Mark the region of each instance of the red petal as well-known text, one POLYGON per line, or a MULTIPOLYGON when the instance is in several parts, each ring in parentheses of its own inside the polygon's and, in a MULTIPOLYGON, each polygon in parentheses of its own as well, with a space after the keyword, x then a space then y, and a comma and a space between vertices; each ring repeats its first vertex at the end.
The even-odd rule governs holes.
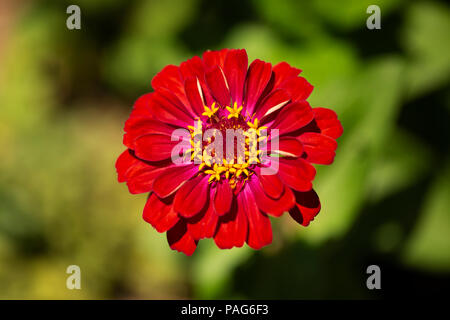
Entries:
POLYGON ((188 230, 192 237, 197 240, 204 238, 209 238, 213 237, 216 230, 217 225, 219 217, 215 211, 214 208, 212 199, 213 195, 212 189, 210 193, 209 204, 199 214, 187 220, 188 224, 188 230))
POLYGON ((138 157, 150 161, 158 161, 168 159, 170 159, 172 155, 172 152, 177 145, 181 143, 182 150, 186 150, 190 148, 190 144, 186 140, 182 142, 178 141, 172 141, 170 136, 158 134, 148 134, 137 139, 134 144, 135 146, 135 152, 138 157))
POLYGON ((252 191, 257 204, 260 210, 268 214, 278 217, 282 215, 286 211, 290 210, 295 204, 295 198, 293 193, 290 188, 284 188, 283 194, 281 198, 277 200, 272 199, 266 195, 257 179, 253 179, 248 182, 252 191))
POLYGON ((243 49, 239 50, 230 50, 227 55, 224 64, 224 68, 223 70, 226 77, 230 92, 233 102, 237 102, 238 106, 242 105, 243 99, 243 94, 244 84, 247 72, 248 64, 248 59, 246 51, 243 49))
POLYGON ((301 102, 295 102, 290 104, 286 106, 280 111, 271 127, 272 128, 279 129, 279 136, 299 129, 311 122, 314 118, 314 114, 308 102, 303 101, 301 102))
POLYGON ((181 215, 185 217, 191 217, 201 211, 205 206, 207 198, 209 192, 208 188, 209 186, 207 177, 200 175, 190 180, 183 184, 177 192, 175 196, 174 203, 175 210, 181 215))
POLYGON ((204 76, 204 66, 203 62, 200 57, 196 56, 194 56, 194 57, 185 61, 180 64, 180 70, 181 74, 184 79, 191 78, 198 78, 202 79, 204 76))
POLYGON ((337 117, 337 114, 332 110, 325 108, 312 108, 315 115, 315 120, 317 124, 321 131, 321 133, 336 139, 340 137, 343 132, 343 128, 340 122, 337 117))
POLYGON ((321 207, 319 198, 314 190, 311 190, 307 192, 295 192, 296 199, 297 203, 295 207, 289 211, 292 218, 300 224, 304 226, 308 226, 309 224, 320 211, 321 207))
POLYGON ((149 105, 150 107, 150 101, 153 94, 154 93, 148 93, 139 97, 135 102, 133 106, 132 113, 131 111, 130 117, 143 117, 147 118, 152 117, 151 111, 149 105))
POLYGON ((308 191, 312 189, 312 184, 311 182, 314 178, 316 171, 314 167, 305 160, 300 158, 294 159, 283 158, 279 158, 279 172, 278 174, 285 184, 297 191, 308 191))
POLYGON ((222 69, 224 67, 224 63, 229 50, 230 49, 221 49, 223 50, 215 51, 207 51, 203 53, 203 61, 206 68, 206 70, 214 66, 218 66, 222 69))
POLYGON ((180 220, 174 227, 167 231, 167 238, 170 248, 177 251, 182 252, 188 256, 193 254, 197 246, 197 242, 190 234, 187 230, 187 226, 185 221, 180 220))
MULTIPOLYGON (((285 136, 280 138, 278 144, 278 148, 275 148, 275 146, 269 146, 271 151, 271 152, 279 154, 283 156, 294 157, 300 157, 303 153, 303 147, 302 143, 297 139, 298 138, 285 136)), ((270 145, 270 140, 269 143, 270 145)))
POLYGON ((160 89, 167 89, 176 96, 183 105, 187 105, 188 101, 185 94, 183 80, 180 71, 179 67, 172 65, 168 65, 159 72, 153 79, 151 83, 152 86, 155 91, 160 91, 160 89))
POLYGON ((118 158, 115 165, 117 173, 118 173, 118 182, 125 182, 127 179, 128 174, 127 173, 129 169, 139 163, 139 160, 132 156, 129 149, 128 149, 121 153, 121 154, 118 158))
POLYGON ((279 178, 277 174, 267 175, 265 175, 261 174, 261 170, 257 167, 255 171, 256 172, 260 184, 265 193, 270 197, 276 199, 280 198, 284 191, 284 185, 280 178, 279 178))
POLYGON ((222 70, 219 66, 214 66, 210 70, 206 72, 206 81, 209 88, 212 94, 218 103, 222 106, 226 106, 230 105, 230 95, 227 83, 222 70))
POLYGON ((274 77, 274 87, 276 88, 282 84, 287 80, 297 77, 301 72, 301 70, 290 66, 289 64, 285 62, 280 62, 282 63, 279 63, 273 67, 274 77))
POLYGON ((160 174, 167 168, 163 167, 157 167, 149 166, 148 168, 144 168, 136 172, 128 179, 127 184, 130 193, 135 194, 144 193, 152 191, 155 178, 160 174))
POLYGON ((214 240, 217 246, 221 249, 229 249, 235 246, 238 247, 242 247, 247 237, 247 233, 248 223, 246 214, 245 209, 237 200, 233 201, 232 208, 228 213, 224 215, 219 218, 219 225, 216 233, 214 236, 214 240))
POLYGON ((198 171, 196 167, 190 163, 186 165, 179 165, 167 168, 156 178, 153 184, 153 190, 159 197, 164 198, 170 195, 174 192, 180 187, 182 183, 189 179, 198 171))
POLYGON ((125 123, 125 127, 124 144, 130 148, 135 149, 134 141, 138 138, 144 135, 149 134, 156 134, 165 135, 170 137, 175 129, 174 127, 168 125, 156 120, 149 118, 144 118, 140 117, 138 118, 134 117, 130 117, 125 123))
POLYGON ((130 150, 126 150, 118 157, 116 164, 116 169, 118 173, 118 178, 119 182, 127 181, 127 185, 131 194, 135 194, 148 192, 152 191, 153 180, 166 168, 151 165, 135 157, 130 150))
POLYGON ((267 63, 256 58, 249 67, 247 75, 246 84, 245 109, 252 115, 254 110, 255 105, 269 82, 272 74, 272 67, 270 63, 267 63))
MULTIPOLYGON (((195 79, 195 83, 197 86, 197 81, 199 82, 201 89, 203 97, 204 102, 208 107, 214 102, 210 94, 207 86, 205 80, 205 67, 202 59, 197 56, 193 57, 193 58, 181 63, 180 68, 181 73, 185 81, 190 78, 195 79)), ((189 96, 189 92, 187 88, 185 82, 185 90, 189 101, 192 103, 189 96)), ((203 112, 203 105, 202 107, 202 111, 200 114, 203 112)))
POLYGON ((170 93, 161 89, 154 93, 153 97, 150 103, 151 112, 155 118, 166 123, 174 125, 178 127, 186 127, 194 123, 194 118, 187 109, 182 109, 178 102, 171 100, 170 93))
POLYGON ((226 213, 230 210, 233 198, 233 193, 231 188, 228 182, 228 180, 224 180, 216 184, 216 190, 214 198, 214 208, 218 215, 222 215, 226 213))
POLYGON ((279 88, 283 88, 290 94, 292 101, 299 101, 306 100, 309 96, 313 90, 314 87, 304 78, 302 77, 297 77, 286 80, 279 88))
POLYGON ((186 79, 185 84, 185 89, 187 97, 190 103, 191 107, 196 115, 200 117, 204 111, 204 107, 205 103, 203 99, 203 92, 200 83, 197 78, 196 78, 191 77, 186 79))
POLYGON ((242 198, 240 196, 241 202, 239 205, 244 206, 248 217, 249 225, 248 235, 247 242, 250 247, 254 249, 259 249, 271 243, 272 241, 272 232, 271 223, 269 218, 266 214, 261 212, 256 204, 256 201, 251 191, 247 189, 244 189, 242 198))
POLYGON ((330 164, 333 162, 335 155, 335 151, 337 147, 337 142, 332 138, 322 134, 311 132, 306 132, 299 137, 299 139, 302 143, 306 154, 306 160, 312 163, 323 164, 330 164))
POLYGON ((144 208, 143 217, 144 220, 149 223, 159 232, 165 232, 171 228, 179 221, 179 217, 174 208, 172 203, 173 199, 165 198, 167 199, 159 199, 153 192, 148 199, 144 208))
POLYGON ((273 115, 290 101, 290 97, 286 91, 282 89, 276 89, 267 96, 264 99, 261 103, 257 105, 256 112, 256 118, 261 120, 268 117, 269 115, 273 115))

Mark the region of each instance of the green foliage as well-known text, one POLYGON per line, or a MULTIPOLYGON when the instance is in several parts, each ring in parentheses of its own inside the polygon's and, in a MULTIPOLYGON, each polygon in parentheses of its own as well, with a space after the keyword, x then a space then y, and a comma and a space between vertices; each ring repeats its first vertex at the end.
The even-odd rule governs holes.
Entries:
POLYGON ((247 2, 246 12, 238 12, 243 4, 234 0, 226 3, 233 15, 223 16, 223 5, 204 0, 78 1, 82 11, 82 30, 69 32, 65 27, 67 1, 38 1, 11 7, 5 36, 0 47, 0 145, 3 151, 0 162, 0 298, 293 298, 360 298, 373 297, 362 287, 367 261, 387 261, 401 271, 425 273, 431 277, 448 276, 450 271, 449 240, 449 116, 450 106, 447 88, 450 71, 449 49, 450 11, 444 2, 368 1, 300 1, 256 0, 247 2), (308 228, 301 227, 287 216, 274 220, 274 244, 258 252, 247 248, 219 251, 211 240, 201 242, 194 256, 188 258, 169 249, 164 235, 159 234, 140 218, 147 195, 131 196, 124 185, 117 183, 114 162, 122 150, 122 129, 133 102, 140 95, 151 91, 151 78, 167 64, 176 64, 211 47, 246 48, 250 59, 260 58, 275 63, 285 61, 303 70, 303 75, 316 87, 309 101, 314 106, 329 107, 336 111, 345 127, 333 166, 319 166, 314 185, 321 199, 322 211, 308 228), (366 27, 366 7, 375 3, 381 7, 382 30, 369 31, 366 27), (67 265, 78 264, 82 271, 82 290, 66 290, 67 265))
POLYGON ((438 5, 431 2, 423 2, 410 7, 406 14, 406 22, 403 29, 402 36, 402 42, 408 55, 407 58, 409 68, 406 75, 409 80, 407 94, 412 98, 423 94, 449 81, 450 67, 450 56, 445 53, 450 52, 450 42, 446 33, 444 30, 450 30, 450 13, 447 7, 441 4, 438 5))
POLYGON ((441 168, 442 172, 436 177, 429 191, 421 209, 422 213, 420 219, 406 248, 403 257, 406 263, 416 266, 441 272, 445 272, 449 270, 450 266, 450 244, 448 240, 448 232, 450 228, 450 216, 447 211, 450 205, 450 200, 448 196, 450 192, 450 172, 448 164, 446 168, 441 168))

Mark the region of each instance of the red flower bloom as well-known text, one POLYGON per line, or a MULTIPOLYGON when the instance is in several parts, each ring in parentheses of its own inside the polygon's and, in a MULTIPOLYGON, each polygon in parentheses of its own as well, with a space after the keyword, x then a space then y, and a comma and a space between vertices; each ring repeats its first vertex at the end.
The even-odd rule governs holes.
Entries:
POLYGON ((336 140, 344 131, 334 111, 324 108, 312 108, 306 100, 314 87, 299 75, 301 71, 284 62, 274 65, 257 59, 248 66, 247 51, 224 49, 219 51, 206 51, 202 58, 194 57, 178 66, 168 65, 151 81, 154 92, 143 95, 137 100, 125 125, 124 144, 127 148, 119 157, 116 163, 119 182, 126 182, 132 194, 151 192, 142 217, 159 232, 167 232, 167 238, 171 248, 191 256, 201 238, 212 238, 220 249, 240 247, 245 243, 257 250, 272 242, 272 231, 269 216, 280 217, 286 210, 300 225, 307 226, 320 211, 320 201, 311 184, 316 172, 312 164, 332 164, 337 146, 336 140), (200 138, 209 128, 224 135, 231 129, 243 131, 246 141, 241 143, 246 153, 233 155, 237 148, 232 139, 231 158, 228 149, 225 157, 215 148, 210 148, 218 138, 200 138), (180 141, 171 138, 175 129, 185 129, 180 141), (172 161, 174 153, 192 161, 180 163, 172 161), (255 140, 260 146, 266 143, 271 151, 265 154, 263 148, 251 147, 255 140), (269 174, 263 171, 273 164, 278 167, 269 174))

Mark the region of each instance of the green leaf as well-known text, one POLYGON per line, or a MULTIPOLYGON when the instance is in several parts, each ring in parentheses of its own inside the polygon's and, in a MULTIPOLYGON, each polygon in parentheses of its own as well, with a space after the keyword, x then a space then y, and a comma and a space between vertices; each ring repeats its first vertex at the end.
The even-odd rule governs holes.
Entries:
POLYGON ((406 71, 405 78, 408 82, 407 94, 409 99, 417 97, 437 87, 449 82, 450 72, 450 39, 448 35, 448 30, 450 30, 450 10, 445 6, 441 4, 430 2, 420 2, 412 5, 409 9, 406 16, 406 22, 402 34, 402 38, 403 45, 409 56, 408 61, 408 67, 406 71))
POLYGON ((221 250, 217 248, 213 240, 203 240, 196 252, 196 259, 194 262, 192 275, 194 283, 195 296, 200 299, 207 299, 216 298, 222 294, 228 289, 226 284, 231 283, 231 278, 232 272, 238 265, 243 263, 253 252, 249 247, 245 246, 242 248, 234 248, 231 250, 221 250))
POLYGON ((431 152, 423 145, 409 134, 397 128, 390 136, 389 141, 384 148, 383 156, 379 157, 373 167, 369 175, 370 195, 370 201, 375 202, 413 183, 422 177, 428 171, 431 158, 431 152))
POLYGON ((448 236, 450 232, 450 216, 449 212, 450 204, 450 165, 447 163, 445 168, 437 168, 438 175, 428 193, 428 195, 424 203, 420 217, 402 256, 402 260, 407 264, 416 267, 432 271, 443 271, 447 272, 450 268, 450 244, 448 236))
MULTIPOLYGON (((356 120, 356 125, 347 131, 344 123, 344 133, 342 138, 338 140, 339 145, 335 162, 330 166, 319 168, 314 186, 318 193, 322 204, 321 212, 306 230, 302 229, 299 233, 307 239, 314 242, 324 241, 330 237, 342 235, 351 225, 355 218, 359 208, 367 197, 367 192, 370 186, 368 178, 378 157, 383 155, 383 146, 389 141, 400 105, 399 101, 402 85, 402 73, 403 67, 400 60, 393 58, 385 58, 385 59, 371 63, 363 76, 355 81, 361 85, 355 84, 354 92, 358 95, 359 104, 355 108, 362 108, 364 112, 359 112, 360 118, 356 120)), ((347 110, 352 113, 352 108, 347 110)))

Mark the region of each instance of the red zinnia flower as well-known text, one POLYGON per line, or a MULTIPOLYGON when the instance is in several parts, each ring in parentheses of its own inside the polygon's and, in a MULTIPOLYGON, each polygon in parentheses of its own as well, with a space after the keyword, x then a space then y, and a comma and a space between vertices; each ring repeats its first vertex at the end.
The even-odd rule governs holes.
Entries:
POLYGON ((307 226, 320 210, 319 198, 312 188, 312 183, 316 170, 311 164, 332 164, 337 146, 336 139, 342 134, 343 129, 334 111, 324 108, 312 108, 306 100, 314 87, 298 74, 302 71, 282 62, 274 66, 258 59, 252 62, 249 67, 246 51, 224 49, 219 51, 206 51, 201 58, 196 56, 178 66, 168 65, 151 82, 154 92, 143 95, 137 100, 125 125, 124 144, 127 148, 119 157, 116 164, 119 182, 126 182, 132 194, 151 192, 143 212, 143 218, 159 232, 167 232, 167 238, 171 248, 191 256, 201 238, 213 238, 218 247, 222 249, 242 246, 245 242, 254 249, 258 249, 272 242, 272 231, 269 216, 280 217, 286 210, 300 225, 307 226), (214 150, 209 154, 206 149, 217 138, 205 140, 206 146, 197 145, 196 135, 205 133, 206 129, 214 129, 225 134, 226 129, 241 129, 245 135, 245 154, 217 159, 210 156, 219 154, 214 150), (173 151, 180 141, 173 141, 172 135, 175 129, 185 129, 185 136, 181 138, 190 146, 182 147, 177 153, 186 155, 194 151, 191 158, 199 161, 179 164, 172 161, 173 151), (261 150, 251 149, 250 131, 259 142, 275 145, 274 141, 278 138, 278 146, 267 155, 268 162, 261 162, 261 150), (262 172, 272 160, 278 164, 276 174, 266 174, 262 172), (266 137, 261 133, 264 128, 270 133, 266 137))

